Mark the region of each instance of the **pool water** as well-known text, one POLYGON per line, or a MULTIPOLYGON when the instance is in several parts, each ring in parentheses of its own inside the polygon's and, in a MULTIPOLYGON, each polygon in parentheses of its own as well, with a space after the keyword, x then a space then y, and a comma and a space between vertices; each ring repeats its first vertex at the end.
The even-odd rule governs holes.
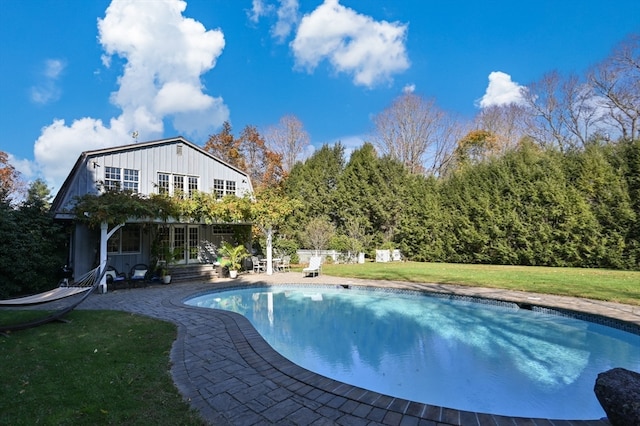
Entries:
POLYGON ((462 410, 521 417, 585 420, 603 418, 605 414, 595 396, 593 388, 598 374, 617 366, 640 372, 640 336, 598 324, 546 313, 518 309, 516 305, 503 306, 435 297, 422 294, 307 286, 279 286, 229 290, 196 297, 187 301, 188 305, 228 310, 243 314, 274 349, 293 362, 311 371, 347 383, 377 392, 414 401, 462 410))

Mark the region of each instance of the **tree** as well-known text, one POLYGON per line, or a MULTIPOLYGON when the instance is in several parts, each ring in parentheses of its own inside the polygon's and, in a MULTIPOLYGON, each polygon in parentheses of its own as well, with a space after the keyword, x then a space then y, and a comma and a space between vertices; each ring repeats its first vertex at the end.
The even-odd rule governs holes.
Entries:
POLYGON ((561 77, 558 72, 554 71, 544 75, 539 81, 532 83, 525 89, 521 90, 522 95, 528 107, 529 113, 527 117, 527 132, 541 147, 554 147, 564 150, 573 145, 566 125, 568 120, 566 116, 568 109, 560 89, 561 84, 561 77))
POLYGON ((44 212, 48 211, 50 207, 52 198, 51 191, 47 184, 42 179, 38 178, 29 186, 26 199, 24 203, 26 205, 35 206, 44 212))
POLYGON ((475 164, 484 161, 499 152, 500 148, 498 138, 493 134, 485 130, 475 130, 468 133, 464 138, 460 140, 454 154, 455 159, 458 167, 469 164, 475 164))
POLYGON ((0 200, 0 240, 5 243, 6 248, 0 257, 0 273, 3 278, 0 284, 0 298, 17 295, 38 293, 58 286, 57 274, 60 268, 67 262, 65 249, 66 235, 63 229, 53 221, 46 208, 49 191, 41 181, 37 181, 29 187, 29 198, 16 209, 10 206, 7 200, 0 200))
POLYGON ((280 155, 268 149, 263 138, 254 126, 246 125, 239 138, 234 138, 230 122, 225 122, 220 132, 211 136, 204 146, 205 151, 209 152, 226 162, 248 173, 255 188, 267 185, 277 185, 283 178, 285 173, 282 167, 282 159, 280 155))
POLYGON ((525 122, 524 118, 527 111, 525 107, 516 103, 509 103, 511 104, 495 105, 484 107, 474 119, 474 126, 476 130, 485 131, 495 136, 497 152, 504 153, 508 150, 516 147, 521 140, 526 134, 524 126, 525 122))
POLYGON ((11 201, 13 196, 22 192, 25 183, 22 182, 20 174, 9 162, 8 154, 0 150, 0 198, 11 201))
POLYGON ((277 185, 281 182, 285 175, 282 163, 282 156, 274 151, 269 150, 263 138, 254 126, 246 126, 241 133, 239 147, 245 168, 245 170, 249 175, 255 188, 259 188, 263 186, 270 186, 277 185))
POLYGON ((408 170, 396 160, 389 157, 378 158, 376 151, 372 144, 366 142, 362 147, 352 153, 350 159, 338 181, 338 187, 335 195, 338 208, 336 210, 339 214, 336 221, 340 230, 344 230, 348 222, 356 220, 363 227, 365 234, 372 236, 372 242, 379 244, 393 241, 397 225, 406 206, 405 192, 405 182, 409 174, 408 170))
POLYGON ((240 146, 242 141, 233 137, 231 124, 227 121, 225 121, 219 133, 210 136, 203 149, 231 165, 243 170, 244 170, 246 166, 242 157, 240 146))
POLYGON ((294 166, 301 158, 309 144, 310 139, 308 134, 304 129, 302 122, 296 117, 292 115, 285 115, 279 121, 278 125, 270 127, 266 132, 266 138, 268 145, 274 153, 280 155, 285 172, 290 172, 294 166))
POLYGON ((332 146, 325 144, 303 163, 297 163, 284 183, 284 191, 286 195, 301 202, 301 208, 296 211, 291 221, 297 225, 296 230, 303 231, 308 221, 315 217, 327 217, 334 223, 339 215, 339 210, 336 204, 335 196, 339 178, 344 168, 344 147, 338 143, 332 146))
POLYGON ((588 79, 595 93, 600 99, 599 106, 606 111, 605 117, 609 125, 617 129, 623 139, 631 140, 640 138, 640 33, 630 35, 616 47, 610 56, 596 66, 589 74, 588 79))
POLYGON ((308 223, 306 227, 306 238, 307 246, 311 249, 318 251, 327 249, 329 242, 335 234, 335 226, 326 218, 312 218, 308 223))
POLYGON ((449 158, 454 143, 460 136, 455 121, 451 120, 444 111, 438 108, 434 99, 426 100, 412 93, 405 93, 394 100, 389 107, 374 117, 375 132, 372 137, 372 142, 382 155, 387 155, 405 165, 410 172, 416 174, 420 173, 437 174, 449 158))

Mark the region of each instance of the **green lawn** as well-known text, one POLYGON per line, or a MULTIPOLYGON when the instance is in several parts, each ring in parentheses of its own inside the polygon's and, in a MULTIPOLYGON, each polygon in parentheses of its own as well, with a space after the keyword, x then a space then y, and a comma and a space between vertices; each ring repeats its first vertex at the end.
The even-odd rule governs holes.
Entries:
MULTIPOLYGON (((128 425, 200 425, 204 424, 182 399, 173 383, 169 371, 169 352, 176 335, 176 327, 172 324, 121 312, 101 311, 74 311, 66 317, 72 322, 65 324, 53 323, 32 329, 11 333, 9 337, 0 337, 0 396, 0 425, 95 425, 99 424, 128 425)), ((0 313, 0 325, 17 322, 15 315, 3 309, 0 313)), ((42 316, 42 311, 30 313, 42 316)))
POLYGON ((380 263, 369 262, 364 264, 346 265, 323 264, 323 273, 338 276, 376 280, 387 280, 429 283, 439 283, 501 288, 551 294, 572 296, 611 301, 636 305, 640 305, 640 271, 620 271, 597 269, 508 266, 410 262, 380 263))

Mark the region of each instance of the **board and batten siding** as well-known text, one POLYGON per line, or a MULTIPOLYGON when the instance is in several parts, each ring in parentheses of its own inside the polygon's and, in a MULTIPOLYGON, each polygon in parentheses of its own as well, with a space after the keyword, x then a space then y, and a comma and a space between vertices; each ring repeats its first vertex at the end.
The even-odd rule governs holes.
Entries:
POLYGON ((79 196, 89 193, 98 194, 97 182, 104 182, 106 167, 137 170, 138 174, 139 193, 147 195, 158 193, 158 173, 164 173, 172 175, 191 176, 198 178, 198 191, 210 193, 214 190, 214 180, 234 181, 236 185, 236 195, 242 196, 246 193, 251 193, 252 189, 247 175, 212 157, 184 142, 178 140, 160 144, 148 145, 143 143, 138 147, 132 144, 125 149, 112 151, 107 150, 88 153, 83 165, 79 169, 67 193, 63 205, 68 205, 75 196, 79 196))

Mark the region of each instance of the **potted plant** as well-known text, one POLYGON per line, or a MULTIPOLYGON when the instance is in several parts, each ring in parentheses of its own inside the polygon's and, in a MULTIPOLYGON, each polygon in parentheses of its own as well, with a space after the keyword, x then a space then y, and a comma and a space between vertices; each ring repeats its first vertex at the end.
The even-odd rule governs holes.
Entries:
POLYGON ((169 284, 172 278, 171 276, 170 265, 174 263, 176 259, 176 254, 173 248, 172 248, 167 245, 162 245, 161 258, 157 264, 157 271, 163 284, 169 284))
POLYGON ((246 249, 243 245, 234 246, 227 242, 223 242, 219 252, 223 257, 228 259, 229 265, 229 276, 232 278, 236 278, 238 272, 241 268, 241 264, 244 258, 250 255, 249 254, 246 249))

